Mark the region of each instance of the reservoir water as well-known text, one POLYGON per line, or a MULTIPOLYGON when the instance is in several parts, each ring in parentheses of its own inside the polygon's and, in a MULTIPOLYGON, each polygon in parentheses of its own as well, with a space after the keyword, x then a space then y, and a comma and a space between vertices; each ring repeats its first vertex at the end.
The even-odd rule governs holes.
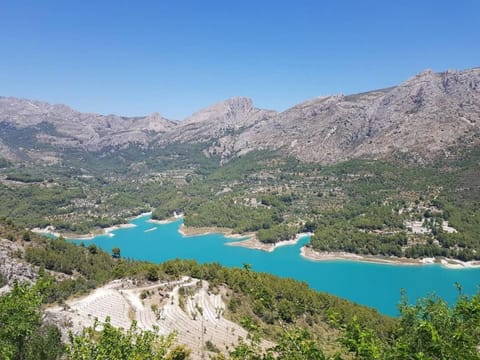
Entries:
MULTIPOLYGON (((458 295, 455 283, 462 285, 464 293, 470 295, 479 291, 480 279, 480 268, 470 269, 448 269, 438 265, 408 266, 379 264, 351 261, 325 261, 317 262, 304 259, 300 254, 300 248, 309 241, 308 237, 303 238, 295 245, 278 247, 272 253, 240 247, 226 246, 225 242, 233 241, 220 234, 184 237, 178 231, 183 220, 161 225, 148 222, 151 216, 142 216, 131 221, 136 227, 116 230, 110 235, 98 236, 91 240, 83 241, 87 244, 94 243, 108 252, 114 247, 120 247, 122 257, 144 260, 158 263, 171 259, 196 259, 199 263, 214 262, 231 267, 240 267, 245 263, 250 264, 254 270, 271 273, 283 277, 288 277, 307 282, 314 289, 331 293, 358 303, 373 307, 385 314, 396 315, 401 289, 406 290, 409 301, 413 303, 419 297, 435 293, 450 303, 454 303, 458 295)), ((79 243, 83 240, 71 240, 79 243)))

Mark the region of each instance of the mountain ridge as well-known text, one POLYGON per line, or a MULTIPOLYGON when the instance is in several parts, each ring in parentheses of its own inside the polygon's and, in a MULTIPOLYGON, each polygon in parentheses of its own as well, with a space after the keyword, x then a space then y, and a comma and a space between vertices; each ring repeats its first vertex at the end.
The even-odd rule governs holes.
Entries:
POLYGON ((181 121, 174 121, 164 118, 158 113, 137 117, 128 117, 79 112, 65 105, 54 105, 34 100, 0 97, 0 148, 4 157, 13 161, 41 159, 49 154, 60 161, 66 148, 94 152, 138 146, 143 149, 160 149, 174 143, 203 143, 205 156, 219 156, 222 162, 255 150, 269 150, 278 151, 305 161, 332 163, 358 157, 380 158, 407 153, 422 159, 428 159, 440 155, 447 156, 450 146, 468 146, 478 144, 480 131, 480 67, 458 71, 450 70, 438 73, 426 70, 396 86, 348 95, 339 94, 309 99, 281 112, 257 108, 249 97, 237 97, 228 99, 199 110, 181 121), (17 137, 30 141, 22 144, 23 150, 14 142, 17 137), (34 156, 27 150, 36 150, 34 156))

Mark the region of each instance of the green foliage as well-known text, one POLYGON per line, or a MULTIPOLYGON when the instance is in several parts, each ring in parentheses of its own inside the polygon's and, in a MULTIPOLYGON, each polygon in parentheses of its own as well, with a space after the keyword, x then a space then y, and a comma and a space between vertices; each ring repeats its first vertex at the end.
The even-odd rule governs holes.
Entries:
POLYGON ((41 326, 36 328, 25 347, 25 352, 24 359, 39 360, 53 360, 60 359, 64 351, 64 346, 62 342, 60 330, 54 325, 42 324, 41 326))
POLYGON ((461 295, 455 305, 451 307, 443 300, 434 296, 418 300, 417 304, 412 306, 408 305, 405 297, 400 306, 401 318, 394 345, 393 351, 403 356, 414 354, 419 358, 442 358, 447 359, 459 356, 466 359, 480 359, 478 348, 480 344, 480 293, 470 298, 461 295))
MULTIPOLYGON (((276 329, 282 321, 292 324, 303 323, 305 318, 309 318, 310 324, 320 323, 328 320, 331 313, 338 314, 338 323, 346 323, 356 312, 361 320, 382 334, 387 334, 392 326, 393 320, 379 314, 375 311, 329 295, 317 292, 309 288, 307 284, 288 279, 283 279, 267 274, 257 274, 246 264, 244 269, 222 267, 218 264, 202 264, 189 260, 173 260, 159 265, 123 259, 115 259, 108 253, 97 247, 93 254, 86 246, 77 246, 61 238, 55 239, 44 238, 34 234, 26 250, 25 259, 31 263, 46 269, 77 275, 73 278, 53 282, 44 292, 44 301, 49 302, 64 300, 74 294, 84 293, 113 279, 128 276, 153 280, 175 278, 185 275, 209 281, 212 288, 225 284, 232 292, 227 301, 228 314, 233 320, 248 316, 252 316, 260 322, 261 331, 268 336, 276 336, 276 329)), ((16 227, 8 221, 0 222, 0 230, 21 234, 24 229, 16 227)))
POLYGON ((274 154, 270 152, 266 152, 254 151, 233 160, 224 166, 220 167, 210 174, 208 180, 212 182, 222 182, 242 179, 249 183, 249 177, 254 176, 259 171, 266 168, 267 162, 273 158, 274 154))
POLYGON ((134 321, 130 328, 125 332, 121 329, 113 327, 110 322, 108 317, 103 325, 97 322, 91 327, 85 328, 82 334, 78 336, 70 335, 70 341, 66 353, 68 358, 78 360, 101 360, 114 359, 123 360, 146 359, 179 360, 188 359, 190 351, 184 346, 175 344, 175 334, 171 334, 167 336, 160 336, 157 331, 142 331, 138 329, 134 321))
MULTIPOLYGON (((460 160, 451 160, 420 166, 398 161, 376 161, 354 160, 326 167, 276 157, 268 153, 255 152, 234 160, 221 167, 213 166, 213 159, 196 159, 203 145, 176 144, 156 154, 131 148, 114 155, 105 152, 97 163, 116 164, 132 165, 132 170, 119 170, 116 177, 104 177, 106 170, 96 176, 83 177, 82 172, 63 167, 48 168, 49 174, 45 175, 34 168, 7 170, 12 174, 28 174, 56 179, 47 186, 30 185, 0 188, 0 192, 5 202, 0 205, 0 215, 11 216, 26 227, 52 225, 61 231, 83 233, 124 221, 126 216, 155 208, 153 217, 160 219, 170 218, 174 211, 186 213, 185 223, 190 226, 216 226, 232 228, 236 231, 252 231, 267 230, 278 225, 309 223, 308 229, 329 227, 312 240, 312 246, 318 250, 347 251, 353 247, 357 253, 377 255, 424 256, 448 256, 470 261, 480 256, 480 242, 476 236, 480 227, 477 217, 479 198, 475 165, 480 155, 474 151, 458 155, 460 160), (419 203, 419 198, 425 204, 438 202, 445 216, 459 232, 454 234, 442 233, 438 226, 433 228, 434 238, 440 242, 440 246, 435 247, 412 235, 412 245, 397 244, 405 240, 405 235, 397 234, 403 231, 403 221, 408 217, 407 213, 399 214, 398 210, 414 202, 419 203), (149 172, 154 168, 164 172, 160 178, 150 177, 149 172), (142 163, 146 170, 138 171, 140 154, 148 159, 142 163), (356 236, 355 241, 348 241, 342 234, 347 232, 356 236), (170 172, 181 179, 177 181, 169 176, 170 172), (23 204, 22 200, 27 198, 34 201, 23 204)), ((260 237, 269 242, 279 241, 282 237, 277 231, 263 231, 260 237)), ((435 217, 429 210, 420 212, 435 217)))
POLYGON ((108 147, 96 152, 88 152, 71 149, 64 151, 64 162, 68 167, 72 167, 78 169, 87 169, 94 174, 100 176, 107 174, 113 174, 116 176, 126 176, 136 174, 136 175, 158 171, 192 168, 207 173, 218 167, 219 158, 215 156, 208 158, 203 155, 202 150, 208 145, 201 143, 178 143, 168 145, 162 148, 145 149, 137 146, 130 146, 126 148, 120 147, 108 147))
POLYGON ((63 352, 59 330, 55 327, 42 324, 41 319, 40 305, 42 301, 42 293, 45 289, 45 283, 40 279, 35 286, 31 286, 26 283, 15 283, 12 290, 8 293, 0 297, 0 353, 1 359, 55 359, 63 352))
POLYGON ((158 281, 159 277, 158 271, 158 267, 152 264, 153 265, 151 265, 147 267, 146 278, 149 281, 153 281, 151 282, 158 281))
POLYGON ((76 188, 65 188, 61 186, 41 187, 32 185, 10 188, 0 184, 0 197, 2 201, 0 204, 0 217, 7 217, 24 226, 31 227, 39 226, 44 227, 49 224, 45 217, 59 212, 59 209, 69 205, 73 199, 84 198, 83 190, 76 188))
POLYGON ((381 343, 373 331, 361 325, 358 321, 356 317, 354 317, 352 322, 346 326, 344 334, 341 340, 346 349, 354 354, 356 359, 374 360, 383 358, 381 354, 382 352, 381 348, 382 344, 381 343))
POLYGON ((477 235, 480 231, 478 212, 480 201, 478 182, 480 178, 474 165, 480 157, 480 152, 463 154, 463 161, 451 160, 420 166, 398 160, 392 161, 377 161, 353 160, 326 167, 298 162, 292 159, 274 159, 267 156, 254 156, 249 164, 243 159, 235 160, 208 175, 202 182, 194 180, 185 187, 170 191, 168 200, 153 213, 160 218, 169 217, 176 209, 185 212, 185 225, 199 227, 210 226, 227 227, 239 232, 243 230, 256 231, 259 239, 265 242, 275 242, 285 238, 284 231, 288 224, 306 223, 305 230, 315 231, 310 244, 317 251, 344 251, 366 255, 415 257, 440 256, 469 260, 480 258, 480 241, 477 235), (408 233, 404 227, 404 221, 410 218, 422 220, 425 213, 431 221, 432 235, 425 236, 408 233), (441 218, 449 220, 450 224, 457 229, 457 233, 442 233, 441 218), (427 207, 434 206, 441 212, 440 218, 427 207), (439 245, 433 243, 438 239, 439 245))
MULTIPOLYGON (((442 256, 467 260, 480 259, 480 226, 478 212, 480 201, 478 166, 480 151, 478 147, 467 150, 450 149, 451 157, 420 165, 400 157, 386 161, 356 159, 329 166, 307 163, 268 152, 252 152, 219 166, 219 157, 205 157, 202 152, 206 144, 173 144, 160 149, 147 150, 136 147, 105 149, 98 153, 67 151, 63 163, 47 167, 13 166, 0 170, 3 175, 23 182, 19 184, 0 184, 0 216, 11 218, 26 228, 52 226, 63 232, 83 233, 124 222, 126 217, 155 209, 153 217, 159 219, 170 218, 174 212, 184 212, 186 226, 228 227, 238 232, 260 231, 260 238, 267 242, 283 240, 286 226, 306 224, 305 229, 317 233, 312 239, 312 247, 317 250, 348 251, 362 254, 411 257, 442 256), (444 233, 439 222, 430 224, 432 235, 425 236, 403 233, 403 222, 410 217, 422 219, 424 214, 432 221, 442 216, 458 233, 444 233), (424 206, 435 205, 443 213, 439 215, 424 206)), ((53 132, 46 124, 40 124, 17 134, 28 143, 37 131, 53 132)))
POLYGON ((27 231, 25 231, 22 236, 22 239, 25 241, 30 241, 31 239, 31 232, 27 231))
MULTIPOLYGON (((298 328, 284 330, 276 346, 268 349, 262 349, 260 345, 260 339, 255 325, 248 321, 244 321, 243 326, 249 330, 249 334, 246 341, 242 339, 238 345, 229 354, 231 360, 287 360, 327 360, 327 358, 318 346, 318 344, 310 333, 304 329, 298 328)), ((219 360, 224 358, 221 354, 213 359, 219 360)))
POLYGON ((285 224, 281 224, 279 225, 275 225, 267 229, 261 229, 257 232, 257 236, 258 240, 264 243, 275 243, 279 241, 283 241, 293 239, 299 231, 298 227, 293 226, 289 226, 285 224))
POLYGON ((204 202, 197 207, 186 212, 185 225, 194 227, 211 226, 227 228, 233 229, 234 232, 239 233, 250 232, 268 228, 282 221, 281 217, 273 209, 263 208, 256 208, 236 203, 234 199, 226 198, 217 199, 204 202))
POLYGON ((437 231, 437 238, 443 248, 448 250, 448 256, 457 258, 464 261, 475 260, 480 260, 480 239, 478 235, 480 231, 479 203, 475 201, 466 201, 465 199, 461 205, 455 202, 451 196, 446 196, 442 199, 438 199, 436 205, 443 210, 444 218, 448 221, 450 226, 454 227, 458 231, 455 233, 448 233, 441 231, 437 231))
POLYGON ((396 328, 391 339, 381 339, 371 330, 360 324, 356 318, 346 328, 341 342, 359 359, 395 359, 399 360, 416 359, 480 359, 479 347, 480 343, 480 293, 470 298, 461 295, 454 307, 449 307, 447 303, 438 297, 432 296, 418 300, 417 305, 408 305, 405 296, 400 305, 400 319, 399 324, 396 328))
MULTIPOLYGON (((366 326, 354 316, 348 324, 343 327, 343 334, 340 341, 344 347, 355 359, 368 360, 395 360, 480 359, 480 293, 470 298, 461 295, 454 307, 449 307, 447 303, 438 297, 428 297, 418 300, 417 305, 408 305, 404 296, 400 305, 400 319, 390 337, 379 337, 377 333, 366 326)), ((327 359, 310 333, 304 329, 299 328, 285 329, 276 346, 272 349, 264 350, 260 349, 257 328, 250 320, 243 324, 251 332, 247 341, 243 341, 230 353, 231 359, 250 359, 254 360, 281 359, 295 360, 306 359, 327 359)), ((338 353, 332 359, 340 360, 344 357, 338 353)))
POLYGON ((46 180, 41 176, 35 175, 28 173, 22 173, 20 172, 18 173, 13 172, 8 174, 6 180, 15 181, 26 183, 44 182, 42 181, 46 180))
POLYGON ((117 259, 121 257, 121 251, 119 247, 115 247, 113 248, 112 249, 112 257, 117 259))
POLYGON ((25 257, 27 261, 35 265, 43 267, 46 269, 71 274, 77 272, 89 279, 94 280, 100 284, 112 279, 112 270, 116 265, 116 260, 112 258, 109 254, 103 251, 92 244, 87 248, 79 247, 71 243, 60 237, 54 240, 50 239, 41 239, 36 245, 26 249, 25 257))
POLYGON ((278 343, 274 348, 274 359, 283 360, 301 360, 305 359, 314 360, 325 360, 327 359, 318 345, 318 344, 310 333, 304 329, 296 328, 298 329, 286 330, 278 343))
POLYGON ((401 231, 394 233, 373 234, 367 232, 361 231, 350 222, 345 220, 338 219, 332 225, 322 226, 320 221, 315 234, 311 238, 311 245, 315 250, 324 251, 343 251, 360 254, 383 255, 387 256, 392 255, 399 256, 403 256, 402 247, 407 244, 407 237, 405 232, 401 231))
POLYGON ((45 295, 45 301, 50 302, 64 300, 73 294, 83 293, 102 285, 111 280, 131 274, 133 268, 143 266, 141 262, 133 263, 125 259, 114 259, 111 255, 92 244, 87 247, 78 246, 68 242, 62 237, 55 239, 43 238, 35 236, 33 246, 29 246, 25 252, 25 260, 42 268, 68 274, 66 275, 79 274, 73 279, 67 279, 60 282, 55 282, 48 290, 45 295))
MULTIPOLYGON (((470 298, 462 295, 453 307, 435 296, 422 299, 415 305, 407 305, 406 297, 402 300, 399 320, 391 319, 372 310, 326 294, 316 292, 303 283, 266 274, 253 272, 247 263, 243 268, 226 268, 216 264, 202 264, 189 260, 174 260, 158 265, 139 262, 127 262, 121 259, 116 260, 98 247, 93 254, 88 248, 75 246, 62 240, 43 239, 33 234, 27 250, 27 260, 38 261, 40 266, 51 264, 52 268, 79 274, 78 278, 55 282, 46 287, 44 280, 32 287, 25 284, 16 284, 12 292, 0 297, 0 347, 3 358, 46 359, 58 359, 63 350, 58 329, 40 324, 40 305, 43 299, 54 301, 96 286, 120 274, 145 277, 151 272, 160 278, 171 278, 186 275, 209 281, 211 288, 225 285, 230 293, 227 299, 228 316, 237 321, 244 319, 243 325, 251 332, 250 337, 238 345, 229 355, 231 359, 327 359, 322 350, 317 325, 329 322, 343 331, 341 343, 357 359, 477 359, 480 334, 480 293, 470 298), (259 345, 260 336, 274 337, 277 345, 271 349, 262 349, 259 345)), ((115 358, 152 358, 179 359, 186 358, 188 351, 173 344, 171 337, 163 338, 152 332, 140 332, 134 327, 125 333, 108 324, 98 331, 96 327, 86 329, 82 336, 71 338, 66 358, 83 359, 102 359, 109 354, 115 358)), ((1 230, 22 234, 21 230, 4 220, 1 230)), ((216 359, 226 358, 219 353, 216 359)), ((335 359, 341 359, 341 355, 336 355, 335 359)))
MULTIPOLYGON (((87 248, 90 253, 90 254, 94 255, 97 254, 98 250, 96 245, 94 244, 90 244, 87 248)), ((64 241, 64 239, 63 238, 59 238, 58 241, 64 241)))
POLYGON ((27 284, 20 284, 16 283, 11 291, 4 296, 0 297, 0 345, 1 353, 6 355, 6 358, 21 358, 26 344, 34 332, 35 327, 38 327, 40 322, 40 313, 39 309, 41 302, 41 298, 35 289, 31 289, 27 284))
POLYGON ((53 124, 51 124, 43 120, 42 122, 32 125, 20 128, 16 127, 12 124, 5 122, 0 122, 0 130, 2 133, 2 141, 6 143, 6 144, 15 148, 19 146, 29 149, 42 150, 49 150, 54 149, 52 145, 44 142, 38 141, 36 136, 40 133, 54 135, 60 135, 56 130, 53 124))

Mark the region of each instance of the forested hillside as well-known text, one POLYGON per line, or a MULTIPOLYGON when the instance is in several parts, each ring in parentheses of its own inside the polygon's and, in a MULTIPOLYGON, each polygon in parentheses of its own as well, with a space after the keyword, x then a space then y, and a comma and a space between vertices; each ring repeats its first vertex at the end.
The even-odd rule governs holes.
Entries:
POLYGON ((317 251, 342 251, 365 255, 407 257, 411 258, 444 257, 467 261, 480 259, 478 210, 480 198, 478 170, 479 152, 478 147, 470 150, 452 149, 452 156, 422 165, 412 162, 407 158, 398 158, 387 161, 357 160, 326 166, 280 157, 270 152, 254 152, 222 166, 196 164, 197 168, 185 168, 182 160, 170 164, 169 169, 137 175, 128 171, 114 178, 103 171, 89 175, 62 167, 43 168, 41 175, 38 169, 11 166, 1 170, 5 176, 0 187, 1 196, 0 215, 29 228, 52 226, 59 232, 82 234, 101 231, 103 227, 125 222, 127 217, 152 210, 154 219, 169 219, 176 213, 184 213, 186 227, 212 227, 229 229, 236 233, 255 233, 260 242, 273 243, 291 238, 297 233, 305 231, 314 232, 310 246, 317 251))

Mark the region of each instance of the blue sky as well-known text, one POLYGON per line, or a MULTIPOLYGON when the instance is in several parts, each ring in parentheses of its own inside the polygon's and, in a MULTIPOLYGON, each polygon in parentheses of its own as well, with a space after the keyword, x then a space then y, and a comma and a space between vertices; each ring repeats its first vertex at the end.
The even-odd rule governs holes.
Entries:
POLYGON ((249 96, 258 107, 282 110, 306 99, 322 95, 359 92, 394 85, 427 68, 439 71, 480 66, 480 0, 398 0, 327 0, 323 1, 249 0, 236 1, 182 0, 159 1, 93 0, 71 1, 27 0, 0 0, 0 95, 30 98, 66 104, 82 111, 128 115, 142 115, 157 111, 169 118, 180 119, 203 107, 233 96, 249 96))

